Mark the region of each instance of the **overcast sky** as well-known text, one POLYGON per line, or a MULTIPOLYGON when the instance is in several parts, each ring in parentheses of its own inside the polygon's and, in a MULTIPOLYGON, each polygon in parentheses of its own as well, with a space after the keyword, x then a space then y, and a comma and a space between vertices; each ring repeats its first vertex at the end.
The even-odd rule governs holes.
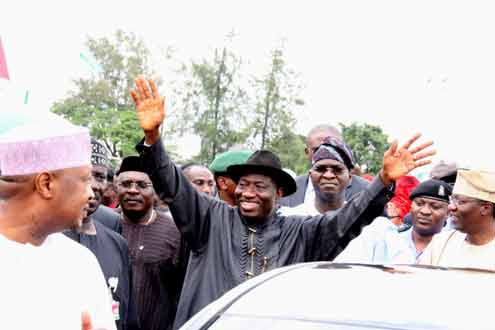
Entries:
POLYGON ((239 34, 237 48, 243 58, 261 66, 264 58, 281 38, 287 38, 287 63, 301 74, 307 86, 304 95, 306 105, 299 117, 298 132, 305 134, 311 126, 320 123, 338 123, 365 122, 381 126, 387 134, 402 141, 416 131, 435 141, 439 154, 435 159, 456 160, 463 165, 495 168, 495 157, 491 156, 495 100, 495 31, 494 8, 490 1, 296 1, 132 1, 86 1, 57 2, 43 1, 11 1, 1 9, 0 31, 7 57, 12 83, 22 96, 24 88, 30 90, 30 101, 45 110, 55 100, 62 98, 71 87, 71 79, 87 75, 90 69, 78 58, 87 36, 107 36, 120 28, 142 36, 155 54, 169 45, 175 47, 182 59, 207 56, 215 46, 221 45, 225 35, 233 29, 239 34))

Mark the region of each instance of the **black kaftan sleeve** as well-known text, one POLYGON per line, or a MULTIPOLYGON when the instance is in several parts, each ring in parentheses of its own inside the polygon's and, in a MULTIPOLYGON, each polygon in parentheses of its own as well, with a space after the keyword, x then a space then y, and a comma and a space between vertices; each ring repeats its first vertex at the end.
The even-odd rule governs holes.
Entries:
POLYGON ((135 147, 139 153, 147 173, 152 181, 154 188, 160 199, 164 201, 168 204, 174 220, 182 235, 191 250, 197 252, 201 250, 207 243, 209 236, 209 229, 211 221, 210 208, 212 201, 209 197, 202 193, 198 193, 183 174, 181 170, 173 163, 164 149, 162 142, 160 141, 151 146, 144 146, 143 141, 135 147))
POLYGON ((302 232, 305 244, 305 261, 310 261, 333 260, 347 246, 349 242, 360 234, 363 227, 371 223, 374 219, 382 214, 385 205, 393 195, 393 187, 385 187, 379 177, 375 177, 373 181, 369 186, 359 193, 355 195, 336 213, 330 213, 317 216, 307 219, 302 226, 302 232))

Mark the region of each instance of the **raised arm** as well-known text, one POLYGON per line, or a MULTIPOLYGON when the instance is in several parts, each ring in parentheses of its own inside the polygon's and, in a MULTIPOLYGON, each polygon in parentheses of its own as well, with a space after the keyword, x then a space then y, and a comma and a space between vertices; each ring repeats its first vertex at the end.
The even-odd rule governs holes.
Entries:
POLYGON ((416 134, 399 149, 397 141, 393 142, 391 147, 385 153, 383 159, 383 167, 379 174, 367 188, 360 193, 356 195, 341 208, 338 213, 330 213, 308 219, 303 225, 303 235, 305 236, 307 261, 320 260, 332 260, 346 247, 349 242, 360 234, 363 227, 371 223, 374 219, 382 214, 385 204, 393 195, 393 183, 399 178, 416 168, 430 163, 429 157, 435 154, 435 150, 426 150, 433 144, 431 141, 424 143, 417 147, 412 147, 413 143, 420 138, 420 134, 416 134))
POLYGON ((165 118, 164 98, 158 94, 157 88, 153 80, 146 81, 142 78, 136 78, 136 90, 130 92, 136 106, 137 116, 145 136, 144 143, 140 143, 137 148, 147 173, 152 181, 158 196, 168 204, 174 219, 185 240, 193 251, 199 251, 207 242, 209 234, 209 227, 211 222, 209 209, 214 202, 205 195, 198 193, 184 176, 179 168, 174 164, 165 151, 161 142, 159 128, 165 118))

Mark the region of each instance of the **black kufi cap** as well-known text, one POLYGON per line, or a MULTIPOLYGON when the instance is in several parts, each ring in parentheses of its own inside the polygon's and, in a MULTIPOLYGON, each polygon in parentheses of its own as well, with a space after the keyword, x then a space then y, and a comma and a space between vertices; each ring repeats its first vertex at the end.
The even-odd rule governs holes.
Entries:
POLYGON ((118 171, 117 172, 117 176, 121 173, 130 171, 141 172, 146 173, 143 163, 140 157, 136 156, 129 156, 125 158, 124 158, 118 171))

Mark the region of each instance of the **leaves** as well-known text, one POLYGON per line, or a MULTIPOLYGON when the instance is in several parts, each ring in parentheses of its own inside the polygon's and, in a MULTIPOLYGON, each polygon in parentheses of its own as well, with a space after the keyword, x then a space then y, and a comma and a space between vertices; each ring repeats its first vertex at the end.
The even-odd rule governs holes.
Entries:
MULTIPOLYGON (((89 127, 92 137, 104 142, 112 157, 119 158, 135 153, 134 146, 142 138, 142 132, 135 114, 134 105, 129 95, 129 91, 134 87, 134 78, 141 74, 151 77, 155 74, 150 64, 150 53, 142 40, 132 33, 126 33, 120 30, 110 38, 105 37, 99 38, 88 38, 86 45, 89 50, 102 70, 88 79, 78 79, 74 81, 75 88, 68 92, 68 97, 52 105, 52 111, 65 117, 75 124, 89 127)), ((158 85, 162 81, 157 81, 158 85)))
POLYGON ((390 145, 387 141, 388 137, 382 130, 380 127, 368 124, 364 124, 352 123, 351 125, 347 126, 341 123, 341 127, 343 138, 345 141, 352 149, 357 162, 363 170, 371 174, 377 174, 381 167, 382 167, 383 155, 390 145))
POLYGON ((187 77, 180 88, 176 88, 176 106, 180 108, 179 112, 181 117, 180 121, 184 126, 180 127, 182 131, 190 130, 201 137, 201 146, 200 153, 194 160, 204 164, 209 164, 217 154, 226 151, 238 143, 243 143, 247 135, 245 121, 245 108, 247 101, 245 92, 240 85, 241 78, 240 73, 241 59, 225 46, 223 49, 215 49, 213 59, 207 59, 182 66, 182 74, 187 77))
POLYGON ((253 77, 252 84, 256 94, 256 99, 254 116, 250 119, 251 143, 258 149, 270 149, 280 156, 284 167, 292 168, 296 173, 304 173, 308 168, 308 163, 303 154, 305 140, 293 133, 295 126, 295 119, 294 112, 305 103, 299 96, 302 86, 299 82, 299 76, 287 67, 284 57, 284 50, 283 45, 272 51, 270 55, 271 63, 269 70, 261 79, 253 77))

